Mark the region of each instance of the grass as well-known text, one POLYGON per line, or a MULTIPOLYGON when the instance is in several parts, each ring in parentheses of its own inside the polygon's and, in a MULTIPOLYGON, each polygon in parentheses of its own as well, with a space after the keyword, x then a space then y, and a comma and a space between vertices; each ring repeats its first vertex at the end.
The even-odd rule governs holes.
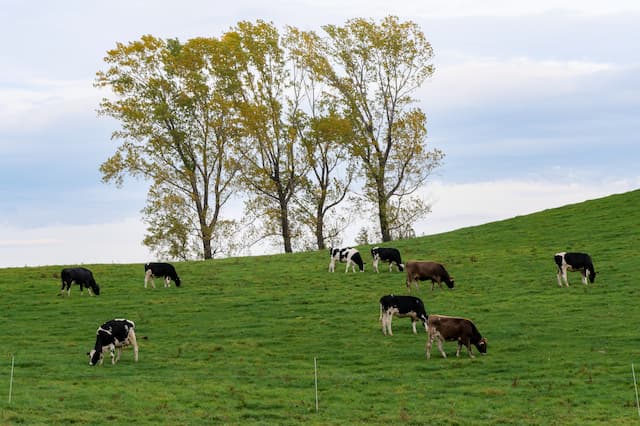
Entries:
POLYGON ((423 282, 419 293, 429 312, 470 317, 488 340, 488 355, 469 360, 464 352, 457 360, 453 343, 444 345, 449 357, 443 360, 434 348, 429 362, 423 357, 427 334, 412 335, 409 319, 394 319, 394 336, 385 338, 380 331, 378 299, 386 293, 406 294, 404 273, 372 272, 369 247, 359 247, 367 264, 366 273, 327 272, 328 256, 324 251, 294 254, 176 263, 183 287, 143 289, 143 265, 88 265, 102 288, 101 297, 80 296, 76 285, 68 298, 59 297, 59 272, 65 265, 0 269, 0 424, 129 424, 135 419, 136 424, 461 424, 637 424, 638 418, 630 364, 640 359, 638 266, 640 190, 485 225, 389 244, 400 249, 404 260, 441 260, 456 279, 456 290, 433 290, 423 282), (127 348, 116 366, 89 367, 86 354, 93 346, 96 328, 106 320, 122 316, 136 321, 141 360, 134 364, 132 350, 127 348), (565 250, 591 252, 598 275, 595 285, 583 286, 578 273, 569 274, 571 288, 558 288, 552 254, 565 250), (318 363, 319 412, 315 411, 314 356, 318 363), (8 399, 11 357, 15 356, 12 403, 8 399))

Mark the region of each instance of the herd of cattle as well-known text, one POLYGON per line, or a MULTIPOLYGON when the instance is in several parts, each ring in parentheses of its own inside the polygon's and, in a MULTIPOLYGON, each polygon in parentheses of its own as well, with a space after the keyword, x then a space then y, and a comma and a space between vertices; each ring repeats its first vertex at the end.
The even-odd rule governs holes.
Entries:
MULTIPOLYGON (((444 341, 455 341, 459 344, 455 355, 459 357, 462 346, 466 346, 469 357, 474 358, 471 345, 474 345, 481 354, 487 354, 487 341, 482 336, 473 322, 466 318, 427 314, 423 301, 417 297, 390 294, 380 297, 380 319, 383 335, 392 335, 391 323, 393 316, 411 318, 413 333, 417 335, 416 322, 422 322, 429 337, 425 348, 426 358, 429 359, 433 341, 437 340, 438 348, 443 357, 447 358, 442 346, 444 341)), ((406 270, 406 285, 409 292, 414 284, 419 290, 419 281, 431 280, 431 291, 437 283, 442 289, 442 281, 452 290, 455 284, 453 279, 442 264, 428 261, 411 261, 403 264, 398 248, 373 247, 371 251, 374 272, 379 272, 378 265, 380 261, 388 263, 390 272, 395 264, 399 272, 406 270)), ((558 286, 562 287, 563 283, 568 287, 567 271, 580 271, 583 284, 595 281, 596 273, 590 256, 585 253, 561 252, 554 255, 557 271, 558 286)), ((346 263, 345 273, 349 271, 349 266, 355 272, 356 265, 360 272, 364 272, 364 263, 358 250, 351 247, 345 248, 333 248, 329 249, 330 257, 329 271, 334 273, 336 261, 346 263)))
MULTIPOLYGON (((471 345, 474 345, 482 355, 487 353, 487 343, 471 320, 464 318, 432 314, 427 314, 423 301, 416 296, 388 294, 380 298, 380 319, 383 335, 393 335, 391 324, 393 316, 411 318, 413 333, 417 334, 416 325, 418 321, 422 322, 428 335, 425 351, 428 360, 433 342, 437 340, 438 348, 443 357, 447 358, 442 346, 444 341, 455 341, 459 344, 455 355, 459 357, 462 346, 466 347, 469 357, 474 358, 471 345)), ((431 281, 432 292, 436 283, 442 288, 443 281, 449 289, 454 289, 454 280, 442 264, 428 261, 411 261, 403 264, 399 250, 395 248, 373 247, 371 251, 374 272, 379 273, 378 263, 387 262, 391 273, 394 263, 399 272, 406 271, 406 285, 409 292, 414 284, 419 290, 419 281, 431 281)), ((138 362, 138 347, 135 331, 135 323, 127 319, 113 319, 103 324, 97 329, 94 349, 87 353, 90 365, 102 364, 105 353, 109 352, 112 364, 118 363, 123 347, 132 346, 134 351, 134 360, 138 362)), ((567 271, 577 271, 581 273, 583 285, 595 281, 596 273, 590 256, 584 253, 563 252, 555 254, 554 258, 557 268, 558 286, 568 285, 567 271)), ((81 293, 86 286, 90 295, 100 295, 100 288, 89 269, 81 267, 62 269, 61 274, 62 287, 59 295, 70 295, 71 283, 79 284, 81 293)), ((143 287, 147 288, 149 281, 155 289, 155 277, 164 278, 164 287, 169 287, 172 280, 177 287, 182 284, 173 264, 156 262, 144 264, 145 275, 143 287)), ((329 249, 330 257, 329 272, 335 272, 335 262, 346 263, 345 273, 358 267, 360 272, 364 272, 364 262, 358 250, 351 247, 329 249)))
MULTIPOLYGON (((134 351, 134 360, 138 362, 138 346, 135 331, 135 323, 127 319, 113 319, 101 325, 96 332, 96 341, 93 349, 87 353, 89 357, 89 365, 103 364, 105 352, 110 352, 111 364, 118 363, 123 347, 132 346, 134 351)), ((59 295, 70 295, 71 284, 75 283, 80 286, 81 294, 86 286, 90 295, 100 295, 100 287, 96 282, 91 271, 83 267, 66 268, 61 271, 61 278, 62 286, 59 295)), ((164 287, 169 287, 172 280, 176 286, 182 285, 173 264, 159 263, 148 263, 144 265, 145 274, 144 287, 147 288, 148 282, 155 288, 155 277, 162 277, 164 281, 164 287)))

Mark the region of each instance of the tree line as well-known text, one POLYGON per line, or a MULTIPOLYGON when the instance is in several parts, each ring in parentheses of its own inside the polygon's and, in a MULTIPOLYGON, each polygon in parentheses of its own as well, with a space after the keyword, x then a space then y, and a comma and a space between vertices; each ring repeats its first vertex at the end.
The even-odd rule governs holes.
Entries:
POLYGON ((123 185, 125 176, 140 177, 151 182, 142 216, 147 228, 143 243, 160 256, 177 259, 200 258, 209 259, 218 253, 230 255, 241 246, 266 238, 278 238, 285 252, 314 247, 320 249, 337 238, 348 221, 338 213, 337 207, 348 200, 353 209, 372 212, 382 242, 410 236, 413 223, 430 211, 429 205, 415 193, 445 156, 440 150, 426 148, 426 116, 412 95, 434 71, 432 47, 417 24, 390 15, 379 22, 358 18, 347 21, 343 26, 322 25, 322 35, 290 26, 281 31, 268 21, 240 22, 219 37, 198 37, 183 42, 146 35, 133 42, 119 43, 103 58, 107 68, 96 73, 95 86, 110 89, 112 95, 101 100, 99 114, 116 119, 120 126, 111 137, 119 142, 115 153, 100 166, 103 181, 123 185), (224 218, 224 207, 239 193, 245 197, 244 218, 224 218), (242 241, 232 237, 242 229, 252 230, 242 241), (354 189, 355 183, 363 185, 359 192, 354 189))

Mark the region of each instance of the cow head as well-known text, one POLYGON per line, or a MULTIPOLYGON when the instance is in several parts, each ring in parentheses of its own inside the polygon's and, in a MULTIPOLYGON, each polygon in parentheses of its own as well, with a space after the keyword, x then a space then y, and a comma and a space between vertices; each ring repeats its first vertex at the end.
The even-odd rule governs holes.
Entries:
POLYGON ((92 349, 91 351, 86 354, 89 356, 89 365, 92 366, 96 365, 100 360, 102 357, 102 351, 97 351, 96 349, 92 349))
POLYGON ((593 270, 588 270, 587 273, 589 281, 593 284, 595 280, 596 276, 596 272, 593 270))
POLYGON ((100 295, 100 288, 98 284, 97 283, 91 287, 91 289, 96 296, 100 295))
POLYGON ((452 276, 450 279, 445 281, 445 283, 449 289, 453 289, 455 284, 454 278, 452 276))
POLYGON ((476 347, 480 353, 484 355, 485 354, 487 353, 487 342, 485 338, 483 338, 476 344, 475 345, 476 347))

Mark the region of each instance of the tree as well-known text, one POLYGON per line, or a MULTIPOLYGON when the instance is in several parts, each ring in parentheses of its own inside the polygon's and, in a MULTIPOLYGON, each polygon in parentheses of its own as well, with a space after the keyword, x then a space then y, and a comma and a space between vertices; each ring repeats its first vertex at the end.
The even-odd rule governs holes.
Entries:
POLYGON ((291 84, 285 53, 278 30, 271 24, 258 20, 256 23, 240 22, 235 29, 225 35, 225 39, 236 41, 233 50, 235 65, 234 69, 237 82, 234 98, 242 131, 242 142, 238 146, 240 166, 242 171, 238 178, 252 197, 246 204, 247 212, 262 219, 262 237, 277 236, 281 237, 285 253, 293 252, 292 241, 299 233, 291 219, 291 202, 301 183, 307 167, 305 158, 300 148, 299 133, 293 126, 297 112, 297 99, 290 97, 288 90, 291 84))
POLYGON ((315 33, 299 31, 295 28, 289 28, 286 39, 286 43, 293 67, 292 91, 295 99, 299 99, 303 107, 294 116, 294 127, 297 131, 310 172, 301 183, 301 189, 294 199, 296 218, 309 229, 314 236, 317 249, 326 249, 325 241, 334 239, 350 222, 345 218, 332 214, 336 207, 344 201, 354 175, 354 162, 348 151, 347 146, 353 135, 350 121, 339 113, 339 102, 330 92, 331 88, 324 85, 318 77, 317 65, 322 63, 322 54, 321 41, 315 33))
POLYGON ((143 211, 148 228, 144 243, 159 253, 176 258, 187 258, 195 254, 209 260, 219 248, 212 248, 211 243, 222 228, 227 229, 231 222, 221 219, 221 210, 232 194, 234 179, 238 172, 229 147, 237 141, 238 131, 229 99, 230 85, 226 48, 221 41, 211 38, 195 38, 182 45, 178 40, 163 40, 147 35, 137 41, 126 44, 118 43, 115 49, 109 51, 104 59, 109 68, 98 72, 95 83, 97 87, 108 87, 116 95, 115 99, 103 99, 98 113, 114 118, 120 122, 121 128, 113 133, 113 138, 122 141, 114 155, 100 166, 104 181, 121 185, 126 174, 151 180, 147 204, 143 211))
POLYGON ((426 147, 426 116, 419 108, 411 107, 416 101, 411 95, 435 71, 430 62, 433 54, 432 47, 416 24, 411 22, 399 22, 398 17, 388 16, 378 25, 374 22, 362 19, 349 20, 344 27, 332 25, 322 26, 328 36, 326 54, 329 63, 317 68, 329 84, 337 90, 341 97, 345 112, 351 121, 356 136, 350 146, 351 153, 361 161, 361 175, 365 180, 364 199, 375 205, 383 241, 391 241, 393 224, 390 209, 395 199, 410 196, 425 182, 431 171, 441 163, 444 154, 436 149, 428 151, 426 147))

